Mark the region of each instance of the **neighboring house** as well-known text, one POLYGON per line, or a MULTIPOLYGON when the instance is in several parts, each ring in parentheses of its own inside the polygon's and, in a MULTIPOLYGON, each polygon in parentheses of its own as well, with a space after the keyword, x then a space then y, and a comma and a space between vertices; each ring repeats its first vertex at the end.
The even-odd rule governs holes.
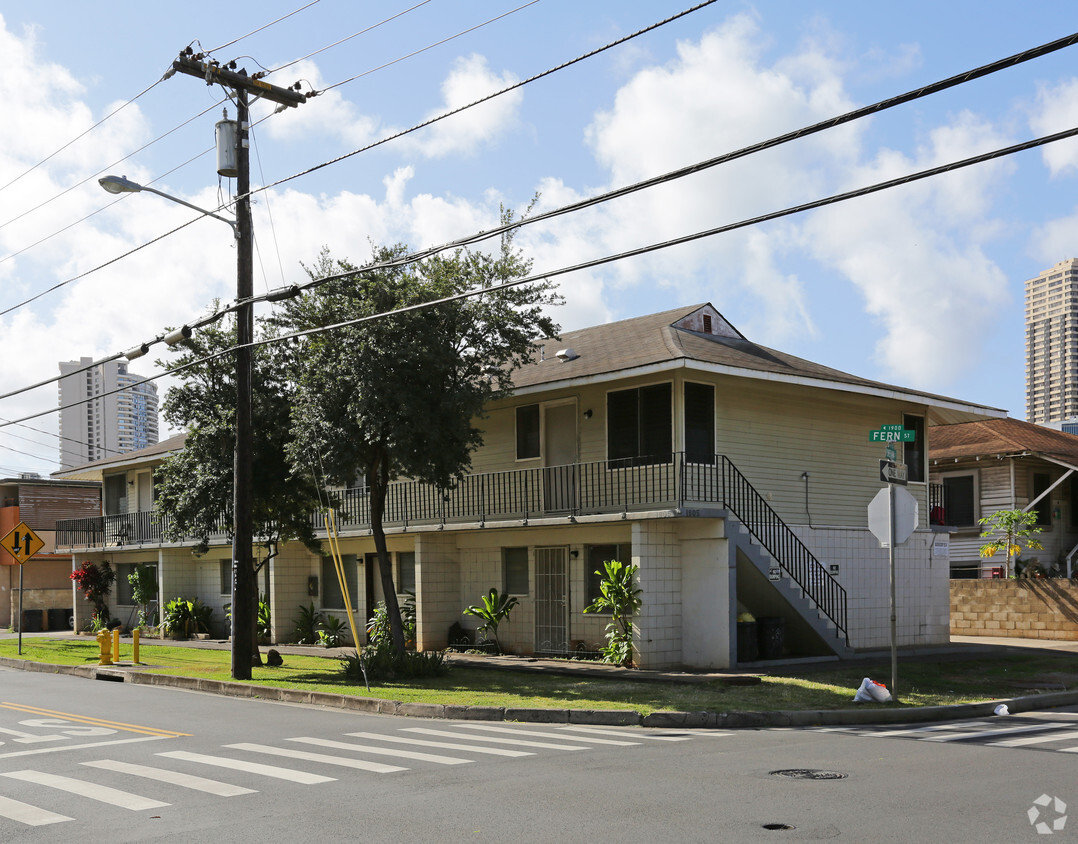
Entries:
MULTIPOLYGON (((396 587, 417 595, 417 639, 420 649, 444 648, 451 625, 476 626, 462 611, 494 585, 521 601, 498 633, 504 645, 520 653, 565 653, 596 648, 608 619, 583 612, 599 587, 594 571, 611 557, 637 564, 644 603, 635 620, 637 664, 646 667, 722 668, 739 662, 737 615, 748 611, 784 633, 782 649, 791 654, 841 653, 889 644, 888 554, 867 529, 867 506, 878 490, 883 445, 870 443, 870 431, 898 423, 916 432, 916 441, 901 447, 923 527, 898 549, 899 645, 948 642, 948 563, 936 554, 928 522, 927 432, 942 425, 1004 416, 1002 411, 864 379, 754 344, 706 303, 568 333, 538 346, 533 362, 514 373, 515 393, 492 402, 480 421, 485 443, 474 454, 471 471, 452 491, 404 480, 390 486, 386 522, 396 587)), ((118 567, 157 562, 164 601, 181 594, 221 608, 227 600, 230 550, 224 533, 202 559, 192 559, 189 545, 160 542, 160 527, 139 507, 114 507, 127 518, 68 525, 62 540, 79 561, 109 559, 118 567)), ((300 606, 312 602, 324 613, 341 613, 344 601, 331 563, 292 542, 271 562, 266 583, 276 638, 287 639, 300 606)), ((344 493, 338 519, 352 603, 366 619, 381 597, 364 489, 344 493)), ((138 489, 163 454, 149 450, 98 463, 108 508, 111 490, 138 489)))
POLYGON ((1042 533, 1037 536, 1044 549, 1022 552, 1024 562, 1036 560, 1045 571, 1054 568, 1068 576, 1074 571, 1078 543, 1078 436, 1011 418, 1001 418, 942 427, 930 430, 930 480, 943 486, 943 512, 938 520, 957 529, 950 542, 952 577, 992 577, 1002 565, 999 557, 981 559, 980 548, 985 542, 979 520, 1003 509, 1036 510, 1042 533))
MULTIPOLYGON (((99 516, 101 512, 100 484, 91 482, 60 481, 29 478, 0 479, 0 537, 4 537, 22 522, 34 531, 44 543, 44 547, 22 565, 22 599, 24 630, 68 629, 73 606, 72 557, 70 552, 56 553, 55 524, 58 519, 99 516)), ((20 567, 8 553, 0 550, 0 628, 18 627, 20 567)))

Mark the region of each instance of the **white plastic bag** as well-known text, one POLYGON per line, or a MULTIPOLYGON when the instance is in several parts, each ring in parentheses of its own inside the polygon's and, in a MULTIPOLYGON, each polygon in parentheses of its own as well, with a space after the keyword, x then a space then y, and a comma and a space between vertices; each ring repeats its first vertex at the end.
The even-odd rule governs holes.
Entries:
POLYGON ((854 702, 878 702, 882 703, 891 701, 892 697, 885 685, 876 682, 866 677, 863 680, 854 697, 854 702))

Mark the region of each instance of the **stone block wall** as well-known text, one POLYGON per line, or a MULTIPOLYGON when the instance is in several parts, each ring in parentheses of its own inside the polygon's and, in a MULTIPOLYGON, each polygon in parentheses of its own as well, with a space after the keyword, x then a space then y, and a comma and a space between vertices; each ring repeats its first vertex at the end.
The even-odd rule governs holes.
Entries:
POLYGON ((1006 580, 953 580, 950 584, 950 630, 953 635, 1031 638, 1078 641, 1078 583, 1061 579, 1036 579, 1006 580))

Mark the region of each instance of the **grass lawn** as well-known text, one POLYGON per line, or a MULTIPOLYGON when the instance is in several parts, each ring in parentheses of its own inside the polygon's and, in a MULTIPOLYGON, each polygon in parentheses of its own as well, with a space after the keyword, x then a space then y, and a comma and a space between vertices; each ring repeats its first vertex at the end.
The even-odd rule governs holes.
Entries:
MULTIPOLYGON (((760 675, 762 683, 752 686, 730 685, 721 681, 690 684, 632 681, 630 671, 625 679, 541 675, 468 667, 454 667, 444 676, 410 684, 390 683, 366 687, 345 681, 334 658, 285 655, 283 666, 254 668, 252 683, 406 701, 511 707, 598 709, 633 709, 645 714, 658 710, 719 712, 772 710, 835 709, 851 707, 854 693, 865 675, 887 684, 890 676, 890 660, 848 666, 777 666, 775 671, 760 675)), ((1078 663, 1073 654, 1044 653, 974 659, 937 658, 900 660, 898 679, 903 706, 943 705, 1013 697, 1042 691, 1078 688, 1078 663)), ((229 681, 230 657, 229 651, 142 644, 141 657, 147 671, 229 681)), ((100 652, 94 640, 33 638, 23 641, 23 660, 68 665, 95 665, 100 652)), ((18 658, 16 640, 0 640, 0 656, 18 658)), ((121 659, 130 659, 130 640, 121 641, 121 659)))

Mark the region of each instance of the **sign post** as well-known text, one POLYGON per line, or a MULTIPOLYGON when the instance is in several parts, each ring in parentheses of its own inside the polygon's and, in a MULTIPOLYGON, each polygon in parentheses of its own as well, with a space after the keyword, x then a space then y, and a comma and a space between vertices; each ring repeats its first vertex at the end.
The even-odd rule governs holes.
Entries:
POLYGON ((0 544, 16 561, 20 566, 19 589, 18 626, 19 626, 18 653, 22 656, 23 608, 23 565, 44 547, 44 542, 25 522, 21 522, 0 540, 0 544))
POLYGON ((907 466, 903 463, 897 463, 894 442, 911 443, 916 441, 916 431, 905 429, 902 424, 891 424, 870 432, 870 441, 886 443, 885 458, 879 461, 880 480, 888 485, 885 489, 881 489, 868 507, 869 528, 880 542, 888 548, 890 602, 891 686, 892 700, 898 702, 897 679, 897 613, 895 549, 898 544, 906 541, 918 524, 918 506, 915 498, 904 488, 908 480, 907 466))

